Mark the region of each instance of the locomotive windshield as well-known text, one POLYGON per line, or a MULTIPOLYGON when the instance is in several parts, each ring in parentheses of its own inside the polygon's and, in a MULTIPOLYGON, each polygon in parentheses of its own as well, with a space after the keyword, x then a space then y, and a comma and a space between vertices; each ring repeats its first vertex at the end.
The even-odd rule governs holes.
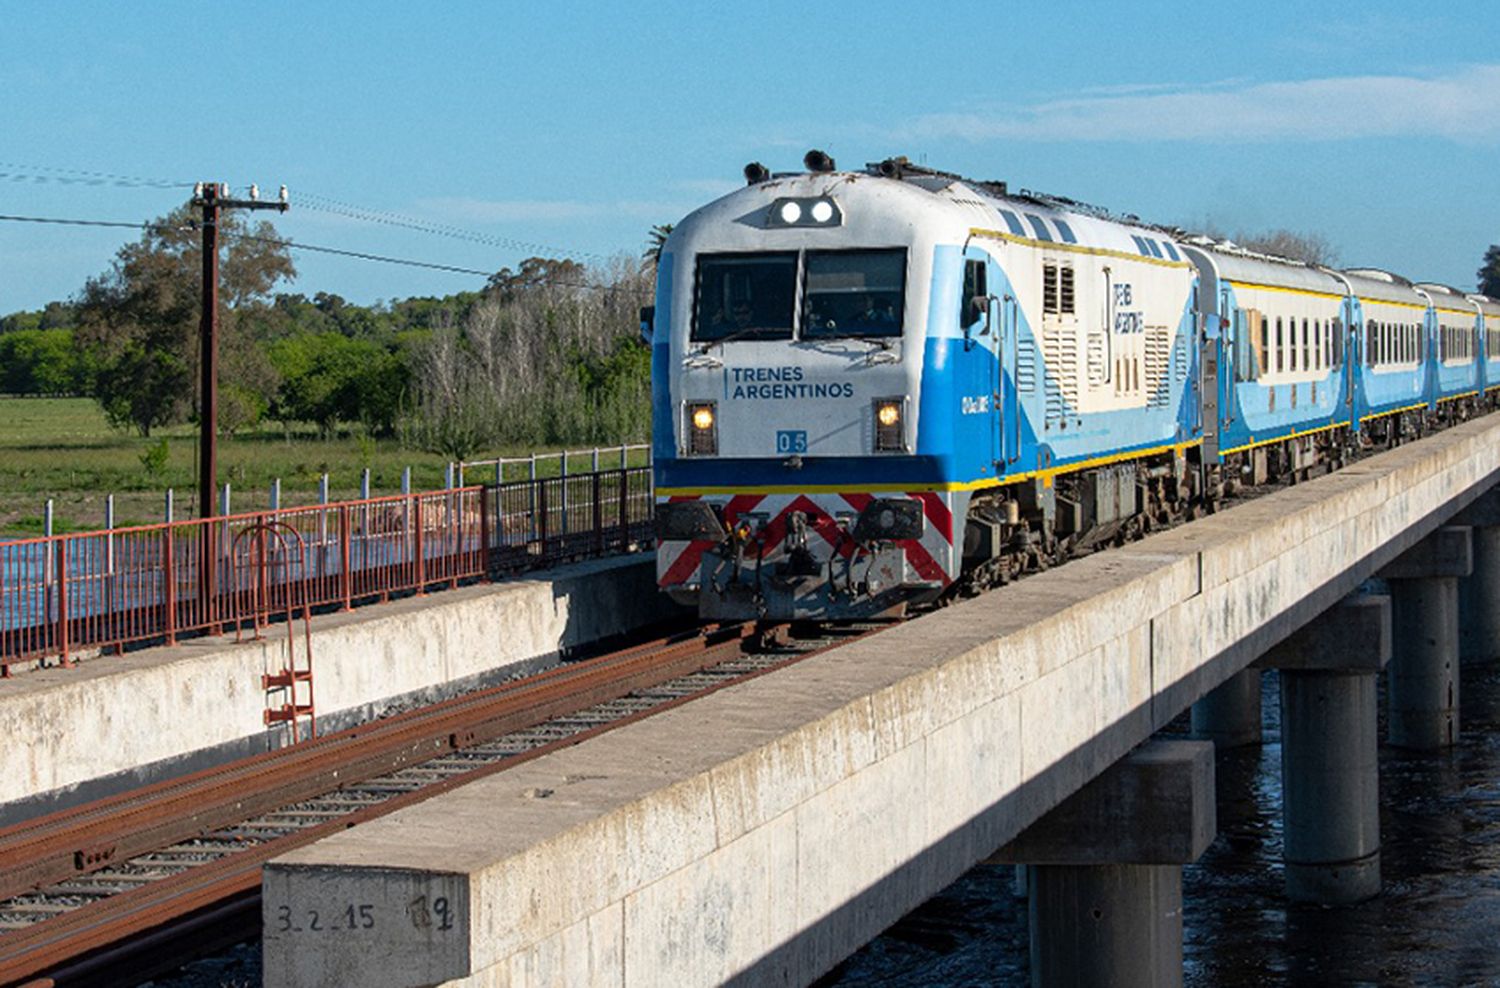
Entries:
POLYGON ((803 340, 861 337, 900 337, 904 307, 906 251, 899 248, 887 249, 773 253, 701 255, 698 260, 697 293, 690 339, 696 343, 735 340, 790 340, 795 332, 803 340), (802 284, 800 321, 795 303, 800 261, 802 284))
POLYGON ((804 306, 801 334, 802 339, 899 336, 901 332, 905 271, 905 251, 901 249, 850 251, 809 251, 806 257, 806 278, 803 300, 804 306))
POLYGON ((798 255, 790 252, 769 254, 708 255, 699 257, 697 295, 691 340, 709 342, 727 339, 790 339, 793 332, 798 255))

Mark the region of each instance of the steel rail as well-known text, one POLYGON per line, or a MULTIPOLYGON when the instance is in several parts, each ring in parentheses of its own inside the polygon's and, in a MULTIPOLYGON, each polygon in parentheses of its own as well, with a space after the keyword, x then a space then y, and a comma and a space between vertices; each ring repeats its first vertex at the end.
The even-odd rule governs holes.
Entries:
POLYGON ((734 649, 749 631, 746 625, 668 637, 593 659, 559 666, 537 675, 324 736, 307 743, 271 751, 0 829, 0 900, 92 871, 123 859, 304 799, 587 707, 702 662, 717 661, 714 648, 728 643, 734 649))
MULTIPOLYGON (((54 882, 84 873, 62 851, 90 827, 113 827, 117 843, 144 854, 176 839, 191 838, 221 825, 204 822, 229 816, 229 825, 307 797, 309 787, 325 793, 373 777, 567 715, 706 669, 743 653, 754 626, 745 624, 674 636, 337 734, 294 748, 252 757, 220 771, 210 770, 37 820, 39 831, 28 841, 24 824, 0 832, 0 841, 13 861, 24 846, 43 848, 53 874, 70 865, 54 882), (234 788, 260 784, 255 793, 241 791, 236 804, 234 788), (203 798, 216 799, 215 807, 203 807, 203 798)), ((258 901, 261 864, 274 856, 583 740, 826 651, 829 645, 789 656, 763 668, 737 674, 688 695, 662 700, 645 709, 495 760, 338 817, 259 843, 168 877, 91 902, 21 930, 0 935, 0 985, 48 974, 34 985, 88 984, 130 962, 161 970, 161 958, 128 960, 138 951, 166 943, 188 944, 194 937, 174 931, 186 916, 214 946, 235 940, 234 931, 259 920, 246 914, 258 901)), ((89 871, 130 856, 123 853, 95 863, 89 871)))

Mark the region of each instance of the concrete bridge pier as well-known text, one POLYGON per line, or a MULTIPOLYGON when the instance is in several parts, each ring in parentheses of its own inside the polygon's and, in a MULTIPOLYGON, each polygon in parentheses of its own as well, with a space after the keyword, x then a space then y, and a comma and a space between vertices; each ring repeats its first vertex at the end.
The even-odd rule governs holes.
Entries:
POLYGON ((1191 730, 1194 738, 1212 741, 1218 750, 1260 744, 1262 737, 1261 673, 1259 669, 1248 668, 1236 674, 1191 706, 1191 730))
POLYGON ((1455 517, 1454 524, 1471 526, 1472 574, 1459 582, 1459 639, 1460 661, 1462 665, 1483 665, 1500 661, 1500 490, 1493 489, 1455 517))
POLYGON ((1203 741, 1147 741, 1002 848, 992 860, 1029 864, 1030 975, 1033 986, 1182 985, 1182 865, 1197 860, 1216 834, 1213 745, 1203 741))
POLYGON ((1420 750, 1434 750, 1454 745, 1459 733, 1459 580, 1472 572, 1470 527, 1445 525, 1389 564, 1379 575, 1390 583, 1392 603, 1393 653, 1388 675, 1388 742, 1394 746, 1420 750))
POLYGON ((1391 602, 1387 596, 1348 597, 1272 650, 1256 664, 1280 669, 1285 884, 1289 899, 1333 906, 1358 902, 1378 894, 1381 885, 1377 744, 1377 677, 1391 655, 1391 602))

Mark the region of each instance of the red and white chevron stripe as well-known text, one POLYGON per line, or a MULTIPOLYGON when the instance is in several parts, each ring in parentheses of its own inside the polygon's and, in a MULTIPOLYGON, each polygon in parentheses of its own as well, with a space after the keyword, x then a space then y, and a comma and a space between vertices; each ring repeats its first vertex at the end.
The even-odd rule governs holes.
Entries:
MULTIPOLYGON (((827 560, 834 550, 847 559, 856 551, 853 541, 843 536, 835 519, 838 514, 858 514, 876 496, 866 493, 817 494, 739 494, 725 500, 709 499, 722 505, 726 523, 732 527, 741 516, 752 513, 769 519, 755 536, 762 546, 762 563, 771 563, 783 557, 791 512, 800 511, 806 516, 809 546, 817 560, 827 560)), ((926 522, 921 538, 896 542, 905 552, 908 583, 948 585, 958 574, 960 561, 953 545, 954 534, 953 515, 949 495, 932 492, 917 492, 906 495, 922 501, 926 522)), ((707 541, 662 541, 657 550, 658 584, 665 587, 696 583, 704 552, 715 544, 707 541)), ((691 496, 676 496, 668 500, 679 501, 697 499, 691 496)))

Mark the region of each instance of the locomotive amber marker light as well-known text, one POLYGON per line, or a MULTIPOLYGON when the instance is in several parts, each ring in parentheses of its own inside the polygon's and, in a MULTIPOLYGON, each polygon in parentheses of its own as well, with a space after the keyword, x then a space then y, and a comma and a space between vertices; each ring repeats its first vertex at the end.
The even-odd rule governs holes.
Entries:
POLYGON ((693 411, 692 419, 693 427, 701 431, 705 431, 712 428, 714 423, 714 413, 712 409, 708 407, 700 407, 693 411))
POLYGON ((737 526, 735 530, 736 538, 740 541, 748 541, 751 534, 751 527, 748 522, 742 521, 737 526))
POLYGON ((898 405, 894 403, 885 403, 880 406, 877 412, 877 419, 882 426, 890 427, 895 425, 900 420, 900 409, 898 405))

